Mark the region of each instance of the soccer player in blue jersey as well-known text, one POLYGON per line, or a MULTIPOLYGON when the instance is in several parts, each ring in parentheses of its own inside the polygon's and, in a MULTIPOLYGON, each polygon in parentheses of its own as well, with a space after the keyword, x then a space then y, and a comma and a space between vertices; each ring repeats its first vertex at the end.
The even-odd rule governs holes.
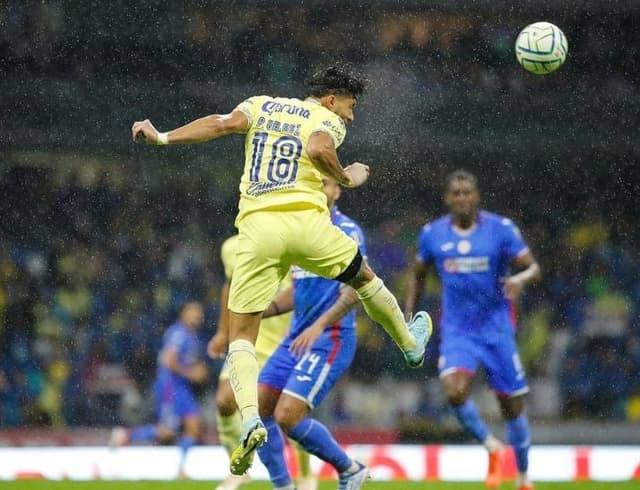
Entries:
MULTIPOLYGON (((326 279, 295 266, 292 273, 293 286, 275 298, 265 311, 266 317, 294 310, 290 331, 267 361, 259 376, 259 397, 260 415, 268 431, 268 442, 258 449, 259 456, 267 468, 274 488, 284 490, 294 489, 283 455, 284 441, 278 426, 292 439, 296 441, 307 451, 332 464, 339 475, 339 490, 357 490, 367 480, 368 472, 364 465, 351 459, 338 444, 324 425, 309 416, 309 411, 318 406, 353 360, 356 348, 355 315, 353 308, 359 299, 351 287, 334 280, 326 279)), ((340 197, 340 187, 334 179, 324 177, 323 182, 332 223, 357 243, 363 258, 367 256, 363 232, 355 222, 340 212, 334 202, 340 197)))
POLYGON ((491 387, 496 393, 506 425, 507 440, 514 448, 518 471, 518 490, 529 490, 533 488, 527 474, 530 439, 529 425, 524 410, 524 396, 529 390, 518 354, 514 335, 515 329, 512 306, 526 285, 540 277, 540 268, 516 226, 511 220, 478 208, 480 196, 476 177, 465 171, 459 170, 447 176, 444 201, 450 213, 424 226, 419 236, 417 257, 409 287, 405 313, 409 314, 416 307, 423 290, 428 264, 433 263, 443 284, 439 371, 447 398, 462 426, 489 450, 489 470, 486 482, 488 487, 497 488, 501 483, 501 462, 504 446, 488 429, 469 397, 472 380, 479 365, 484 367, 491 387), (511 265, 521 272, 509 275, 511 265))
POLYGON ((203 306, 197 301, 188 301, 181 308, 178 321, 169 327, 163 336, 162 347, 158 357, 157 377, 154 386, 157 423, 145 425, 128 430, 118 427, 113 430, 110 443, 113 447, 144 442, 170 443, 177 439, 181 450, 181 455, 178 475, 184 476, 183 468, 187 452, 200 438, 202 425, 200 410, 191 384, 205 382, 208 373, 204 360, 205 352, 198 339, 196 333, 203 323, 204 319, 203 306))
POLYGON ((355 291, 369 317, 382 326, 402 351, 407 365, 414 368, 422 365, 427 343, 431 334, 431 320, 427 312, 419 312, 407 323, 395 297, 363 259, 356 243, 331 223, 322 186, 322 176, 330 176, 346 187, 356 187, 366 183, 370 167, 358 162, 343 168, 336 152, 346 136, 346 125, 353 121, 356 103, 364 88, 363 82, 343 67, 332 66, 316 73, 308 82, 308 96, 304 99, 264 96, 250 97, 229 113, 206 116, 168 132, 158 132, 149 119, 133 122, 131 138, 159 145, 199 143, 236 133, 245 134, 245 165, 240 184, 239 210, 236 220, 239 236, 238 262, 229 291, 229 345, 227 360, 232 388, 243 421, 243 432, 240 443, 231 456, 230 472, 237 475, 245 474, 251 464, 257 448, 266 442, 267 432, 259 416, 257 385, 258 367, 254 346, 262 314, 275 295, 278 287, 293 264, 321 276, 349 284, 355 291))

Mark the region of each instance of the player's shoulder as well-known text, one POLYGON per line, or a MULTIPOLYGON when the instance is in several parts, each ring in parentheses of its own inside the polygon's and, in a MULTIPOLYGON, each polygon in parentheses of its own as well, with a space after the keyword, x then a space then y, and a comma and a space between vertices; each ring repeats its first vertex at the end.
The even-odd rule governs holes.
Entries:
POLYGON ((186 329, 179 321, 170 325, 167 329, 165 333, 165 339, 172 341, 179 339, 185 336, 186 329))
POLYGON ((479 211, 479 216, 482 221, 490 224, 497 227, 510 227, 515 226, 514 222, 509 218, 505 216, 492 212, 483 209, 479 211))
POLYGON ((444 230, 448 229, 451 221, 451 217, 447 214, 428 222, 423 226, 421 230, 421 234, 430 234, 440 232, 444 230))

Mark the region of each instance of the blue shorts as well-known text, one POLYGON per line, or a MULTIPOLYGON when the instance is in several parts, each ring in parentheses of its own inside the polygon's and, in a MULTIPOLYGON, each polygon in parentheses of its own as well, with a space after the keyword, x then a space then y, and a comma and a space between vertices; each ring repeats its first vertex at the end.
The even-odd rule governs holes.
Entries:
POLYGON ((182 423, 185 418, 200 416, 200 409, 193 391, 183 382, 177 381, 171 378, 161 378, 156 381, 154 388, 156 403, 156 413, 159 425, 174 432, 179 432, 182 426, 182 423))
POLYGON ((317 339, 310 351, 297 360, 288 349, 293 339, 288 337, 282 342, 268 360, 259 375, 259 384, 288 394, 294 397, 305 401, 310 408, 318 406, 346 369, 350 366, 356 351, 356 339, 354 330, 349 328, 346 332, 336 328, 332 328, 324 332, 322 336, 317 339))
POLYGON ((459 370, 468 371, 474 375, 479 365, 483 366, 487 375, 489 385, 500 396, 514 397, 527 393, 529 389, 513 335, 509 333, 508 335, 501 335, 499 342, 486 342, 463 334, 453 335, 449 334, 442 339, 440 346, 440 355, 438 364, 440 377, 443 377, 452 372, 459 370))

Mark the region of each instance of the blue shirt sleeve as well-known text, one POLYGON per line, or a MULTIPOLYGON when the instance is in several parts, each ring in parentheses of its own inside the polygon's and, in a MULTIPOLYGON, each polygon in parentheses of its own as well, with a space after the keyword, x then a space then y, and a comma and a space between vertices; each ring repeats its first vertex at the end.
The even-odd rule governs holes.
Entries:
POLYGON ((431 235, 432 229, 431 225, 427 224, 422 229, 419 236, 418 240, 417 259, 422 262, 425 263, 432 261, 434 257, 431 248, 431 235))
POLYGON ((508 257, 512 259, 518 256, 523 252, 529 248, 524 241, 518 228, 509 218, 503 218, 502 223, 503 247, 508 257))
POLYGON ((163 349, 172 348, 178 351, 182 348, 185 342, 185 337, 184 332, 179 329, 173 329, 169 331, 163 349))

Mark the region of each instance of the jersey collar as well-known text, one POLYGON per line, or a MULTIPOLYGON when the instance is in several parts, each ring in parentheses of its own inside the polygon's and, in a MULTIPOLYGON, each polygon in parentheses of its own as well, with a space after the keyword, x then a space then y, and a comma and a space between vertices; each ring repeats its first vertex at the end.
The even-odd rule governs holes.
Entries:
POLYGON ((462 229, 456 226, 451 215, 449 215, 449 221, 451 230, 457 235, 463 237, 467 237, 473 234, 478 228, 481 224, 483 220, 483 210, 479 209, 477 210, 476 220, 473 224, 469 229, 462 229))
POLYGON ((319 100, 314 97, 307 97, 305 100, 305 102, 307 102, 320 106, 321 104, 320 100, 319 100))

